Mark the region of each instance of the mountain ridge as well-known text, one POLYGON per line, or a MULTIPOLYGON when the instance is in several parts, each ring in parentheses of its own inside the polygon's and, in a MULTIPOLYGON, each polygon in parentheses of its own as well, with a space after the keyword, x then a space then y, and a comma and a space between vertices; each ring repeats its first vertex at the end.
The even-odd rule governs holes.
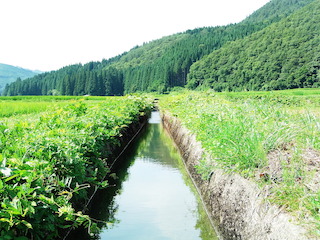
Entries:
POLYGON ((278 22, 271 25, 262 30, 251 35, 243 39, 232 42, 213 52, 191 66, 188 82, 187 86, 192 89, 201 87, 203 88, 210 87, 217 91, 269 90, 277 90, 294 88, 315 87, 320 87, 319 79, 320 59, 320 35, 319 37, 320 27, 317 23, 320 19, 320 1, 317 0, 278 22))
POLYGON ((9 65, 9 64, 0 63, 0 93, 2 92, 6 85, 7 84, 11 84, 9 83, 16 81, 18 77, 19 78, 22 80, 32 77, 37 74, 41 73, 41 71, 33 70, 26 69, 21 67, 9 65))
POLYGON ((269 26, 292 14, 292 13, 315 0, 272 0, 264 6, 256 11, 243 21, 237 24, 231 24, 224 26, 199 28, 171 35, 136 47, 127 52, 110 59, 99 62, 91 62, 84 65, 71 65, 49 73, 40 74, 35 77, 19 82, 11 84, 5 91, 5 95, 46 95, 54 92, 63 95, 121 95, 129 93, 142 91, 163 93, 169 91, 177 86, 184 87, 187 83, 187 78, 191 66, 214 51, 233 41, 244 38, 269 26))

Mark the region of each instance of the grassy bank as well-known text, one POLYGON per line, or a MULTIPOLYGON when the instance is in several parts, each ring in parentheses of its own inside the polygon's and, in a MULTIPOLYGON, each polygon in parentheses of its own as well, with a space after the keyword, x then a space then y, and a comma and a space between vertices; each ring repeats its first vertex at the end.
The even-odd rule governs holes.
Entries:
POLYGON ((15 105, 22 105, 26 102, 35 109, 41 109, 26 116, 23 111, 16 111, 10 118, 0 117, 0 239, 50 239, 59 238, 59 231, 64 228, 82 224, 93 230, 94 224, 89 217, 75 210, 74 203, 84 202, 87 197, 89 186, 104 186, 108 184, 101 181, 108 172, 107 163, 112 161, 110 157, 113 149, 119 145, 119 138, 130 124, 138 120, 140 116, 150 110, 150 101, 144 98, 132 97, 112 97, 70 102, 70 99, 61 100, 52 98, 50 102, 36 97, 37 101, 25 98, 16 100, 8 99, 0 104, 11 104, 10 100, 15 101, 15 105), (38 103, 43 104, 47 103, 48 108, 42 109, 38 103), (53 101, 59 104, 51 108, 53 101))
POLYGON ((269 189, 268 201, 275 203, 295 215, 301 223, 306 223, 313 234, 320 234, 320 189, 319 185, 320 163, 320 99, 319 90, 289 90, 291 91, 268 92, 229 93, 199 92, 183 92, 161 97, 160 102, 161 109, 180 119, 185 126, 195 134, 207 153, 197 167, 205 180, 215 168, 222 168, 228 172, 236 172, 255 181, 263 188, 269 189))

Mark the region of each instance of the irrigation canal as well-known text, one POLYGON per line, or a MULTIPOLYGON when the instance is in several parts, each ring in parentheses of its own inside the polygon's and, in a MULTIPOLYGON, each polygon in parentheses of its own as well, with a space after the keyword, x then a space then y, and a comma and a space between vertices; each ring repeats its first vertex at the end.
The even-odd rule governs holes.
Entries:
MULTIPOLYGON (((206 214, 199 196, 185 168, 182 160, 172 141, 160 124, 160 117, 158 112, 153 112, 146 130, 120 160, 121 165, 117 167, 116 178, 110 180, 110 187, 97 193, 90 207, 90 216, 109 223, 101 223, 102 231, 94 238, 104 240, 111 240, 115 239, 128 240, 211 240, 218 239, 206 214)), ((67 239, 90 239, 82 230, 75 230, 67 239)))

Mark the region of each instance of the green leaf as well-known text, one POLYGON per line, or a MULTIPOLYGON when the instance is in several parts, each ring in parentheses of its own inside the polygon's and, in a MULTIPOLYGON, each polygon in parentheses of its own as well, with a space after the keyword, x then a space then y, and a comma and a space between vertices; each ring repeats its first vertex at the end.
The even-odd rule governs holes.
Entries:
POLYGON ((20 175, 16 174, 14 175, 13 175, 5 179, 5 182, 7 182, 19 176, 20 175))
MULTIPOLYGON (((32 225, 28 222, 24 220, 22 220, 21 223, 25 225, 27 228, 32 229, 32 225)), ((23 237, 22 239, 24 239, 23 237)))
POLYGON ((0 222, 7 222, 11 224, 13 222, 9 219, 5 218, 0 218, 0 222))
POLYGON ((13 239, 15 240, 28 240, 28 238, 23 236, 19 237, 13 239))

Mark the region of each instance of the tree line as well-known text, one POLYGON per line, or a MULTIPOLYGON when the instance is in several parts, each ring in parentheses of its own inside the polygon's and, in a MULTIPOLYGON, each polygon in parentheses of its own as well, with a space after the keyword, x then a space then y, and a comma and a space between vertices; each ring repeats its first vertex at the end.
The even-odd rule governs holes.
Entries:
MULTIPOLYGON (((211 56, 216 55, 216 51, 227 44, 231 47, 235 48, 233 41, 245 38, 262 30, 290 14, 296 10, 313 1, 314 0, 273 0, 240 23, 223 26, 198 28, 169 36, 135 47, 129 51, 110 59, 99 62, 91 62, 85 65, 79 64, 68 66, 58 70, 41 74, 23 81, 19 80, 5 87, 2 95, 121 95, 129 93, 142 91, 163 93, 169 91, 177 86, 188 86, 192 88, 198 87, 198 75, 204 74, 200 78, 207 78, 207 69, 199 66, 212 61, 211 56), (202 69, 201 72, 195 69, 202 69), (191 65, 192 69, 190 74, 191 65)), ((228 70, 223 64, 225 57, 221 56, 218 61, 220 65, 214 65, 222 75, 228 70)), ((278 71, 275 67, 270 71, 278 71)), ((230 63, 235 60, 229 59, 230 63)), ((252 77, 247 74, 246 78, 252 77)))
POLYGON ((235 41, 210 54, 193 65, 188 76, 188 82, 187 86, 192 89, 197 88, 212 88, 217 91, 271 90, 276 90, 296 88, 320 87, 320 34, 320 26, 318 23, 320 20, 320 2, 316 1, 287 18, 241 40, 235 41))

